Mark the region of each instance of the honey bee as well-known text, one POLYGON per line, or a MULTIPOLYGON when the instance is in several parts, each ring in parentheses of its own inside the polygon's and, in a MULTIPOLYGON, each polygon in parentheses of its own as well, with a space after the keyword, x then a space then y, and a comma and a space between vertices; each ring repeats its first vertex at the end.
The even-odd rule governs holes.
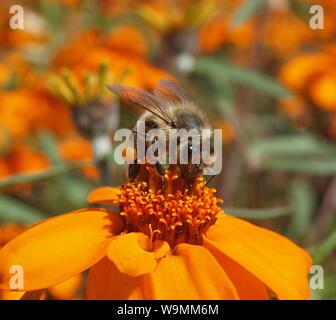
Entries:
MULTIPOLYGON (((187 131, 194 129, 193 131, 200 136, 203 129, 210 129, 208 121, 203 113, 193 102, 181 86, 172 80, 162 79, 158 83, 154 90, 154 94, 145 91, 145 90, 118 84, 107 85, 108 89, 118 96, 122 102, 140 107, 146 111, 137 120, 145 123, 145 133, 152 129, 161 129, 165 132, 167 141, 169 138, 168 133, 170 129, 184 129, 187 131)), ((185 164, 181 161, 177 160, 177 166, 182 177, 187 185, 191 185, 196 177, 201 176, 206 165, 202 160, 195 164, 192 163, 192 153, 195 149, 192 139, 189 137, 185 139, 181 138, 176 142, 180 151, 187 147, 188 160, 185 164)), ((130 180, 136 179, 139 173, 142 164, 136 162, 129 165, 128 175, 130 180)), ((162 176, 166 173, 163 165, 159 163, 155 163, 154 167, 158 175, 162 176)), ((208 138, 210 141, 210 153, 213 154, 212 133, 208 138)), ((137 135, 136 125, 133 130, 134 135, 137 135)), ((147 142, 146 148, 151 144, 147 142)), ((196 147, 201 148, 201 146, 196 147)))

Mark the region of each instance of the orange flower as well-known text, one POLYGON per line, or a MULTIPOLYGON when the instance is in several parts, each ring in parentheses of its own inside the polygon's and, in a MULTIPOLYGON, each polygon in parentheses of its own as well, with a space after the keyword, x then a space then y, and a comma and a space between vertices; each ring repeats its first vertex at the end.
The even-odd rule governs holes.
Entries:
POLYGON ((24 269, 24 289, 28 291, 48 288, 90 268, 87 292, 87 299, 269 299, 271 294, 280 299, 305 299, 309 297, 307 275, 312 262, 308 254, 289 240, 273 232, 261 228, 223 213, 217 204, 221 201, 214 196, 214 190, 206 187, 203 178, 197 179, 190 190, 186 189, 178 174, 170 169, 162 182, 148 167, 150 173, 143 171, 145 181, 129 183, 119 188, 105 187, 94 190, 88 197, 90 203, 119 204, 120 214, 104 209, 85 209, 53 218, 36 225, 7 244, 0 252, 0 289, 9 289, 9 270, 12 265, 21 265, 24 269))
POLYGON ((310 80, 314 78, 315 75, 327 72, 334 63, 333 59, 327 54, 323 52, 312 54, 303 54, 291 60, 282 66, 279 76, 281 81, 289 88, 296 91, 301 91, 305 89, 310 80))
POLYGON ((216 126, 214 127, 221 129, 222 131, 222 138, 224 143, 229 143, 233 141, 235 137, 235 130, 231 123, 227 121, 223 120, 222 121, 218 121, 216 126))
POLYGON ((311 86, 311 97, 314 103, 322 109, 326 111, 336 111, 336 68, 335 71, 328 74, 321 75, 316 81, 314 81, 311 86))
POLYGON ((292 53, 295 52, 305 43, 313 39, 313 35, 312 30, 309 26, 309 24, 302 20, 289 9, 282 9, 278 10, 273 10, 266 21, 264 30, 263 31, 263 41, 266 46, 271 48, 281 57, 287 56, 292 53))
POLYGON ((23 82, 27 81, 34 73, 32 69, 23 58, 23 57, 20 53, 15 51, 12 51, 2 55, 0 66, 0 86, 5 87, 13 81, 14 77, 16 81, 23 82))
POLYGON ((9 8, 14 4, 9 1, 2 1, 0 5, 0 12, 1 16, 0 25, 0 42, 2 46, 9 46, 13 48, 21 48, 27 45, 32 44, 44 42, 45 38, 44 33, 45 29, 39 21, 41 20, 40 17, 27 8, 27 12, 25 14, 25 18, 24 29, 13 29, 9 27, 9 23, 11 16, 9 13, 9 8))
POLYGON ((27 90, 21 89, 23 90, 18 90, 5 92, 1 92, 0 97, 0 116, 3 127, 9 130, 14 138, 23 138, 27 134, 31 132, 35 129, 37 123, 40 123, 41 119, 41 115, 45 112, 45 104, 41 103, 38 99, 36 95, 27 90))
MULTIPOLYGON (((92 144, 87 140, 78 136, 72 136, 67 138, 60 141, 58 147, 61 155, 63 159, 68 161, 81 160, 92 160, 93 162, 94 156, 92 146, 92 144)), ((82 169, 85 175, 93 180, 98 180, 99 176, 98 171, 96 167, 92 165, 82 169)))
POLYGON ((228 10, 223 10, 201 28, 198 34, 198 41, 201 52, 212 52, 218 49, 223 45, 232 44, 236 46, 240 49, 250 49, 252 44, 256 37, 255 26, 254 21, 249 21, 240 25, 236 27, 232 26, 232 13, 236 10, 235 7, 228 10))
POLYGON ((0 178, 3 178, 9 176, 11 173, 10 165, 9 164, 6 160, 7 159, 0 159, 0 178))
POLYGON ((0 226, 0 248, 2 247, 9 241, 19 234, 26 230, 29 227, 26 225, 21 225, 13 223, 7 223, 0 226))
POLYGON ((116 29, 105 37, 103 37, 93 32, 84 32, 74 39, 57 54, 54 63, 56 68, 65 67, 71 69, 79 78, 83 77, 83 72, 87 71, 96 72, 100 65, 103 63, 108 65, 114 79, 119 79, 123 74, 123 82, 128 85, 141 87, 147 89, 152 89, 158 80, 167 76, 165 72, 151 65, 145 60, 143 56, 145 52, 144 44, 135 39, 140 39, 140 35, 134 30, 129 27, 124 26, 116 29), (130 36, 133 43, 130 48, 130 36), (126 32, 129 36, 124 36, 126 32), (83 56, 83 52, 87 53, 83 56))
POLYGON ((133 26, 129 25, 122 25, 112 29, 109 33, 104 40, 104 45, 109 48, 113 50, 118 50, 123 52, 132 54, 140 56, 145 56, 148 50, 147 49, 145 39, 141 32, 133 26))
POLYGON ((307 127, 311 124, 311 120, 312 120, 307 107, 304 100, 301 98, 297 96, 291 96, 291 97, 284 99, 280 102, 280 106, 281 110, 287 118, 294 122, 293 123, 299 127, 307 127))
POLYGON ((17 145, 13 150, 10 155, 8 160, 11 166, 13 172, 20 173, 27 173, 36 172, 45 169, 49 166, 49 161, 45 155, 41 152, 32 148, 27 145, 17 145))
POLYGON ((71 118, 65 107, 58 101, 49 95, 46 91, 40 90, 30 90, 26 88, 10 91, 0 92, 0 116, 2 128, 8 131, 14 140, 21 140, 27 136, 32 134, 42 129, 48 128, 56 133, 62 133, 72 131, 73 127, 71 122, 71 118), (54 116, 57 111, 57 117, 54 116))
POLYGON ((15 173, 30 173, 35 172, 46 169, 49 165, 49 162, 46 156, 41 152, 35 149, 28 145, 21 144, 17 144, 13 148, 8 155, 6 155, 0 159, 0 177, 5 177, 15 173))

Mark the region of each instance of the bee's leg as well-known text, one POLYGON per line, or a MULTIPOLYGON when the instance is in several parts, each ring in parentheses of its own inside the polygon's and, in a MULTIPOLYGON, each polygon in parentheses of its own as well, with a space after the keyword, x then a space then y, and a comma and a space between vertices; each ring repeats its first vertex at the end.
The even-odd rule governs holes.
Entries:
POLYGON ((135 163, 129 165, 128 172, 128 177, 130 181, 131 181, 135 180, 139 173, 140 169, 140 164, 139 164, 135 162, 135 163))
POLYGON ((212 175, 206 182, 205 186, 209 186, 207 185, 214 179, 215 175, 212 175))
POLYGON ((156 171, 158 175, 163 176, 164 176, 165 172, 164 168, 161 164, 157 162, 154 166, 156 171))

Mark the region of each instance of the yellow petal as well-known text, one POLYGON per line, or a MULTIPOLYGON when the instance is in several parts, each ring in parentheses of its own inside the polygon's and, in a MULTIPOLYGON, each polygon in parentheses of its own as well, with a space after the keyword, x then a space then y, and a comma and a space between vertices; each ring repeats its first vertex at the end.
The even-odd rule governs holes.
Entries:
MULTIPOLYGON (((138 233, 132 232, 133 233, 124 234, 114 238, 110 243, 107 252, 108 257, 115 265, 119 271, 133 277, 136 277, 153 271, 157 264, 157 254, 164 255, 161 251, 164 246, 158 246, 157 251, 153 251, 151 247, 151 242, 148 236, 142 233, 138 233)), ((163 244, 161 240, 159 244, 163 244)))
POLYGON ((239 298, 235 288, 223 269, 207 249, 201 246, 185 244, 181 244, 176 247, 175 254, 170 254, 159 260, 158 266, 153 273, 144 275, 144 279, 141 283, 147 299, 186 299, 190 300, 195 299, 225 299, 230 300, 239 298))
POLYGON ((267 288, 263 282, 257 278, 252 274, 237 263, 225 255, 219 253, 212 249, 211 251, 230 279, 235 287, 238 293, 239 299, 244 300, 269 300, 270 296, 267 288))
POLYGON ((80 288, 82 284, 83 278, 81 274, 77 274, 69 279, 55 286, 51 287, 48 289, 48 293, 52 295, 54 299, 55 298, 61 300, 70 300, 79 299, 80 297, 78 293, 80 288))
POLYGON ((112 187, 99 187, 101 188, 97 188, 90 192, 87 198, 88 203, 93 204, 93 203, 110 204, 114 204, 118 202, 121 192, 120 188, 112 187))
POLYGON ((25 293, 25 292, 10 291, 4 290, 0 290, 0 300, 20 300, 25 293))
POLYGON ((141 283, 143 277, 131 277, 119 271, 116 267, 109 259, 105 257, 90 269, 87 288, 87 299, 92 300, 102 300, 145 299, 144 293, 141 288, 145 287, 141 283))
POLYGON ((101 259, 106 254, 106 250, 112 236, 121 232, 123 225, 118 216, 101 209, 87 209, 49 219, 36 225, 18 236, 6 244, 0 251, 0 289, 27 291, 37 290, 55 285, 62 282, 83 271, 91 266, 101 259), (11 274, 13 266, 19 266, 23 268, 23 288, 13 288, 13 274, 11 274))
POLYGON ((207 232, 207 237, 204 244, 207 248, 217 256, 221 254, 226 255, 258 278, 277 295, 279 299, 304 299, 308 298, 310 293, 307 276, 312 262, 310 256, 302 249, 289 240, 282 236, 271 231, 258 227, 239 219, 226 215, 221 215, 216 222, 207 232))

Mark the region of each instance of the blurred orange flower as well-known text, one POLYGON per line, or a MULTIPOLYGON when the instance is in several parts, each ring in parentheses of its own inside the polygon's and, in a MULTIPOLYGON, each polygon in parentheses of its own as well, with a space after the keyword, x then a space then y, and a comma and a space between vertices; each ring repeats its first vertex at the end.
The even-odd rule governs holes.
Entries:
POLYGON ((59 52, 55 58, 54 64, 55 68, 67 67, 77 75, 79 79, 83 77, 83 73, 87 71, 92 71, 96 72, 101 64, 104 63, 108 65, 112 75, 115 80, 120 79, 123 75, 123 82, 127 84, 145 88, 152 89, 158 80, 166 76, 165 72, 151 65, 145 60, 143 56, 146 52, 143 40, 139 41, 140 35, 134 28, 123 26, 114 30, 105 37, 100 36, 94 32, 85 32, 81 34, 76 38, 72 39, 70 43, 61 50, 59 52))
POLYGON ((45 155, 40 151, 33 148, 26 144, 22 145, 16 145, 10 154, 8 160, 11 166, 12 172, 19 173, 27 173, 36 172, 45 169, 49 166, 49 162, 45 155))
POLYGON ((2 247, 8 242, 16 236, 26 230, 29 227, 26 225, 18 224, 11 222, 10 222, 0 225, 0 248, 2 247))
POLYGON ((245 23, 237 27, 233 27, 230 23, 232 17, 226 13, 222 13, 217 17, 209 21, 200 31, 198 36, 200 49, 203 52, 212 52, 220 48, 220 46, 229 44, 234 45, 242 49, 246 49, 250 48, 252 44, 255 39, 255 30, 253 22, 245 23))
POLYGON ((10 137, 15 140, 21 140, 27 136, 35 133, 39 130, 45 129, 49 129, 57 133, 66 132, 74 129, 68 112, 60 102, 46 93, 46 92, 27 89, 18 89, 16 90, 6 91, 0 92, 0 118, 2 122, 2 130, 6 129, 10 133, 10 137), (57 117, 51 116, 57 112, 57 117))
POLYGON ((219 123, 218 121, 215 127, 217 129, 221 129, 222 131, 222 136, 223 142, 227 143, 232 142, 235 136, 235 130, 231 123, 227 121, 220 121, 219 123))
POLYGON ((3 155, 0 159, 0 177, 2 178, 14 174, 30 173, 37 172, 41 170, 45 169, 49 166, 49 162, 46 156, 40 151, 32 147, 27 144, 15 144, 8 154, 3 155))
POLYGON ((307 127, 310 123, 310 116, 306 106, 305 101, 301 98, 297 96, 293 96, 288 98, 281 101, 280 103, 280 107, 284 114, 291 119, 294 123, 300 127, 307 127))
POLYGON ((11 174, 11 171, 9 163, 4 159, 0 159, 0 178, 2 178, 6 177, 11 174))
POLYGON ((316 105, 322 109, 329 111, 336 111, 336 67, 335 70, 331 70, 326 74, 322 75, 312 82, 311 87, 311 98, 316 105))
POLYGON ((0 116, 3 126, 7 128, 11 132, 11 136, 15 139, 19 139, 33 132, 38 124, 41 124, 41 120, 43 119, 43 113, 46 112, 46 105, 39 100, 37 96, 28 90, 21 89, 21 90, 8 91, 0 93, 0 116))
MULTIPOLYGON (((62 158, 67 161, 80 160, 89 160, 93 161, 94 157, 92 146, 91 142, 79 136, 75 135, 76 136, 70 136, 66 138, 61 140, 58 145, 59 151, 62 158)), ((83 173, 88 177, 94 180, 99 180, 99 173, 96 167, 93 165, 82 169, 83 173)))
POLYGON ((317 126, 323 135, 333 139, 336 138, 333 127, 331 118, 333 118, 336 111, 336 53, 335 46, 328 46, 317 52, 308 54, 303 54, 296 57, 284 64, 280 70, 279 77, 282 82, 297 95, 297 98, 291 99, 292 102, 301 100, 299 104, 291 103, 291 108, 288 108, 288 102, 284 101, 281 105, 286 113, 291 115, 295 120, 302 118, 303 113, 311 119, 310 124, 317 126), (294 114, 294 106, 299 107, 301 112, 294 114), (303 105, 305 110, 302 109, 303 105))
POLYGON ((144 57, 148 52, 148 48, 144 36, 138 29, 131 25, 121 25, 114 28, 106 35, 102 41, 105 46, 110 49, 120 51, 122 52, 144 57))

